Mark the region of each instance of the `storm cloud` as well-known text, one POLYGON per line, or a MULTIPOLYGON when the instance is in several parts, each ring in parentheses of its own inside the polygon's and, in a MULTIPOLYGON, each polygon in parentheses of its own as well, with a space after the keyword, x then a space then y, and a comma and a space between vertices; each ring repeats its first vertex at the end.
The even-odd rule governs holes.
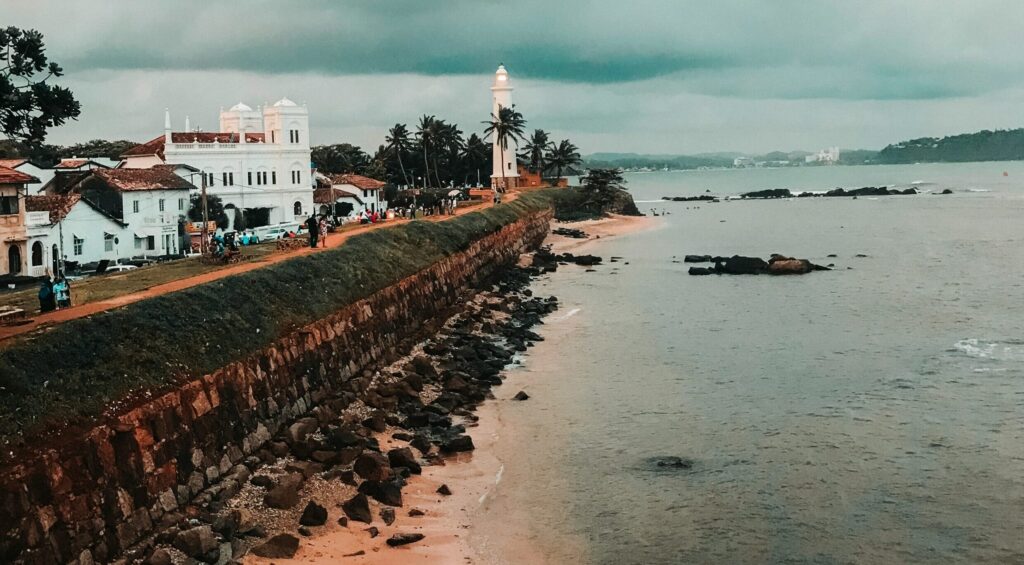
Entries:
POLYGON ((351 141, 373 150, 388 126, 429 112, 458 122, 468 131, 476 130, 489 111, 487 85, 498 62, 506 63, 516 84, 515 100, 531 125, 574 138, 584 151, 689 152, 723 150, 761 151, 825 146, 876 147, 904 138, 1019 125, 1015 117, 1024 93, 1024 50, 1019 49, 1019 22, 1024 21, 1024 5, 1011 1, 935 2, 930 0, 829 2, 636 0, 629 2, 448 0, 313 1, 118 1, 0 0, 6 25, 38 28, 45 35, 51 56, 68 71, 64 80, 83 101, 83 118, 52 133, 53 141, 65 142, 92 137, 152 138, 161 126, 164 106, 206 128, 215 127, 216 109, 243 100, 254 105, 286 95, 309 104, 315 142, 351 141))

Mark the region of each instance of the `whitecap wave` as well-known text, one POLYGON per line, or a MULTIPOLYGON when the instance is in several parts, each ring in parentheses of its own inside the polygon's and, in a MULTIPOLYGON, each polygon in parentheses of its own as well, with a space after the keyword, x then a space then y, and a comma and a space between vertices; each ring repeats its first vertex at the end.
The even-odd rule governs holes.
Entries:
POLYGON ((1024 341, 1012 340, 1001 341, 972 338, 958 340, 953 346, 953 350, 969 357, 997 361, 1024 361, 1024 341))
POLYGON ((978 193, 982 193, 991 192, 991 189, 975 188, 967 188, 966 191, 969 192, 978 193))

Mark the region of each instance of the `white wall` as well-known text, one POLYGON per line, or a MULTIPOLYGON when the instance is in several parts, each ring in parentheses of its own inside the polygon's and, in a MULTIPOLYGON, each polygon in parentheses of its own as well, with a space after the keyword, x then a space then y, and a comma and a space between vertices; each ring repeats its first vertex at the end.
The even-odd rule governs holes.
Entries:
POLYGON ((189 203, 189 190, 147 190, 145 191, 128 191, 122 193, 123 219, 128 225, 128 236, 120 238, 118 251, 121 258, 137 256, 160 256, 179 252, 178 223, 179 217, 187 214, 189 203), (147 241, 141 241, 136 245, 137 236, 147 237, 152 236, 154 241, 154 250, 147 249, 147 241), (160 212, 159 205, 161 198, 164 202, 164 210, 160 212), (138 202, 138 212, 135 212, 135 202, 138 202))
MULTIPOLYGON (((131 231, 100 213, 84 202, 79 201, 59 224, 52 224, 46 230, 48 253, 54 243, 58 245, 58 251, 62 250, 65 260, 87 263, 108 259, 112 261, 127 258, 121 251, 125 241, 131 239, 131 231), (105 246, 104 233, 111 233, 120 242, 108 251, 105 246), (76 236, 82 240, 82 254, 75 254, 74 240, 76 236)), ((47 264, 52 260, 47 253, 47 264)))

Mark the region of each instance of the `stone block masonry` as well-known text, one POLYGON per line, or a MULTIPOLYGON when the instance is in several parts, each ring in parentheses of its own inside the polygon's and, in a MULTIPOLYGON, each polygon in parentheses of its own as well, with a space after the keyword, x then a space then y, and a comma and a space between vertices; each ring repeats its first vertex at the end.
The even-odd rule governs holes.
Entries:
POLYGON ((366 391, 375 368, 394 361, 432 333, 461 300, 502 269, 513 264, 522 252, 539 246, 548 232, 552 212, 544 210, 527 215, 431 266, 325 318, 301 328, 263 350, 138 404, 110 412, 105 420, 90 429, 70 431, 0 472, 0 561, 8 563, 79 563, 106 562, 129 555, 132 547, 161 527, 179 519, 187 506, 200 492, 226 498, 238 492, 247 472, 240 462, 267 442, 284 424, 310 412, 329 396, 356 400, 366 391))

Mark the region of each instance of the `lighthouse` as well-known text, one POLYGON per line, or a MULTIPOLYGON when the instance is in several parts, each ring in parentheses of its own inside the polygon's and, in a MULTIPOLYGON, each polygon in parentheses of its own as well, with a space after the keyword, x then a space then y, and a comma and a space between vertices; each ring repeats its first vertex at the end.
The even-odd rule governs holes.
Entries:
MULTIPOLYGON (((518 171, 515 145, 511 140, 507 147, 503 150, 497 138, 493 142, 492 189, 501 185, 503 176, 507 185, 505 189, 517 187, 518 171)), ((511 94, 513 89, 507 71, 503 65, 498 66, 491 89, 492 95, 492 116, 498 116, 500 108, 508 108, 512 107, 511 94)))

